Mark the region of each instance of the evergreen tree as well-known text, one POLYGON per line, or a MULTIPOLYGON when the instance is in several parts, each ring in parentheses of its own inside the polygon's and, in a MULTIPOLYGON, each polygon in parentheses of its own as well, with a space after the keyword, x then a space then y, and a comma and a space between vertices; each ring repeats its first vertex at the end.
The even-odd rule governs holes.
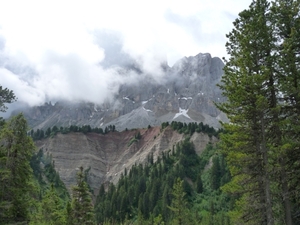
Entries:
POLYGON ((223 138, 224 147, 230 163, 231 172, 242 187, 237 190, 231 190, 242 194, 242 200, 237 208, 235 215, 239 215, 235 219, 243 218, 244 222, 263 224, 274 224, 274 218, 272 208, 272 200, 270 182, 270 167, 269 162, 270 152, 268 148, 266 137, 266 131, 269 121, 270 96, 273 86, 269 80, 274 78, 271 65, 272 37, 270 28, 267 24, 270 22, 268 17, 269 3, 265 0, 252 1, 249 10, 245 10, 238 15, 240 16, 234 23, 235 29, 228 35, 229 41, 226 45, 230 57, 224 69, 225 73, 222 79, 222 85, 220 85, 224 95, 228 98, 228 102, 221 104, 220 109, 226 113, 232 123, 224 125, 228 132, 223 138))
POLYGON ((171 205, 169 208, 172 212, 173 211, 174 216, 173 220, 173 224, 180 225, 188 224, 187 223, 188 216, 187 211, 187 202, 185 198, 186 193, 184 192, 183 185, 183 180, 181 180, 178 178, 174 184, 172 193, 173 197, 171 205))
POLYGON ((203 191, 203 184, 202 179, 200 173, 197 177, 196 184, 196 192, 198 193, 202 193, 203 191))
POLYGON ((34 145, 31 138, 27 134, 27 123, 22 114, 20 114, 8 121, 0 131, 0 188, 0 224, 23 223, 28 223, 29 219, 30 191, 32 187, 31 183, 33 178, 32 174, 32 170, 30 166, 30 160, 34 150, 34 145))
POLYGON ((6 88, 3 88, 0 84, 0 112, 5 112, 7 110, 7 106, 4 104, 9 103, 11 103, 15 101, 16 100, 16 96, 14 95, 13 91, 10 90, 6 88))
POLYGON ((62 201, 59 197, 55 189, 53 184, 52 184, 49 190, 47 190, 41 202, 40 212, 39 219, 38 221, 34 223, 39 225, 43 224, 48 225, 65 225, 66 223, 66 212, 62 201))
POLYGON ((51 129, 52 128, 48 127, 45 133, 46 137, 49 137, 51 133, 51 129))
POLYGON ((272 147, 278 149, 276 153, 277 161, 281 168, 274 174, 274 178, 279 182, 280 192, 278 202, 283 202, 277 206, 283 206, 283 212, 278 212, 286 216, 281 222, 287 224, 300 223, 300 203, 299 199, 300 187, 299 167, 294 165, 299 165, 300 153, 299 155, 300 142, 299 135, 300 123, 299 119, 300 109, 300 66, 299 68, 300 56, 299 54, 300 50, 300 0, 275 0, 271 8, 275 24, 273 25, 277 28, 273 31, 278 39, 276 47, 277 54, 276 61, 278 77, 278 84, 280 91, 279 99, 280 105, 281 118, 279 126, 282 131, 280 145, 276 139, 272 147), (293 171, 292 173, 288 171, 293 171), (294 215, 292 219, 292 214, 294 215))
POLYGON ((71 213, 70 211, 68 220, 72 222, 70 223, 73 225, 94 225, 95 223, 95 219, 94 210, 92 202, 91 195, 89 191, 88 186, 85 180, 83 169, 84 168, 80 167, 80 171, 77 174, 77 184, 72 189, 72 198, 71 213))
MULTIPOLYGON (((228 101, 217 106, 226 113, 231 123, 224 125, 226 133, 222 135, 223 147, 233 180, 223 188, 239 196, 237 206, 231 215, 235 222, 246 224, 273 224, 277 221, 282 224, 293 224, 291 212, 291 189, 293 181, 297 179, 295 175, 289 175, 288 169, 299 163, 296 157, 291 158, 289 154, 294 154, 299 147, 299 118, 299 65, 299 0, 277 0, 272 5, 266 0, 256 0, 251 3, 250 7, 239 14, 239 18, 235 20, 233 30, 227 36, 229 40, 226 46, 230 57, 227 61, 224 69, 225 73, 220 86, 228 101)), ((297 172, 299 168, 294 167, 297 172)))
POLYGON ((218 158, 217 156, 213 158, 213 164, 211 170, 211 187, 214 191, 215 190, 219 189, 220 185, 221 177, 221 170, 219 160, 219 156, 218 158))

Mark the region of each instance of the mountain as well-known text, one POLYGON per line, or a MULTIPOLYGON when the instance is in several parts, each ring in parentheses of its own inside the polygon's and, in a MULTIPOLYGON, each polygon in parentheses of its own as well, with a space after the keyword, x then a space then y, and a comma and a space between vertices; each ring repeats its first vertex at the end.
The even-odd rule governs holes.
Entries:
MULTIPOLYGON (((161 69, 162 75, 159 80, 154 79, 155 74, 143 74, 143 78, 140 81, 133 84, 125 84, 120 87, 116 96, 114 96, 114 101, 109 101, 103 104, 99 105, 84 102, 80 103, 74 103, 62 101, 53 104, 50 102, 41 106, 24 109, 23 112, 31 128, 45 128, 55 126, 53 125, 67 127, 71 125, 89 125, 92 127, 105 127, 110 125, 114 125, 118 131, 135 128, 146 128, 148 125, 155 126, 167 121, 194 122, 202 122, 216 128, 220 127, 219 120, 226 120, 226 117, 214 106, 214 102, 224 101, 220 89, 215 85, 220 82, 223 71, 224 63, 217 57, 212 58, 210 54, 203 54, 201 53, 193 57, 186 57, 180 60, 171 67, 164 63, 162 64, 161 69)), ((134 64, 123 69, 124 77, 132 71, 138 73, 142 73, 138 66, 134 64)))
MULTIPOLYGON (((37 149, 42 149, 44 154, 51 156, 56 170, 59 174, 62 180, 69 189, 76 181, 76 170, 82 166, 88 173, 88 182, 91 188, 97 192, 102 183, 111 182, 116 183, 119 179, 122 172, 124 172, 125 168, 129 171, 134 164, 146 163, 149 156, 153 154, 154 162, 159 155, 161 157, 163 151, 171 151, 177 144, 185 139, 185 135, 179 133, 171 128, 171 125, 165 128, 157 127, 153 127, 146 129, 136 129, 119 132, 110 132, 106 135, 93 133, 84 134, 79 132, 73 132, 66 134, 58 133, 51 138, 47 138, 36 142, 37 149), (139 140, 132 141, 139 132, 140 136, 139 140)), ((218 140, 214 136, 210 136, 204 133, 200 133, 194 132, 189 139, 194 143, 196 153, 199 154, 203 151, 208 143, 214 143, 218 140)))

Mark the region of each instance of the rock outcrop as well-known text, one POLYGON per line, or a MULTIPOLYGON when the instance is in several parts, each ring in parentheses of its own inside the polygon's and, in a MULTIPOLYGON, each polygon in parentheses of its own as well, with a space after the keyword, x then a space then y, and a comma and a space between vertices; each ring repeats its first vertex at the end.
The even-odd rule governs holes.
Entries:
MULTIPOLYGON (((81 165, 85 169, 89 169, 88 176, 88 182, 92 188, 96 193, 102 182, 117 182, 122 172, 124 172, 125 168, 129 171, 133 164, 146 163, 148 156, 152 153, 155 161, 162 151, 167 151, 172 149, 176 144, 184 139, 184 135, 180 134, 168 127, 162 130, 159 126, 147 129, 133 130, 118 132, 111 132, 105 135, 90 133, 86 134, 80 133, 58 134, 52 138, 37 141, 36 144, 39 149, 43 148, 44 154, 51 154, 54 161, 56 170, 59 172, 61 178, 68 188, 75 184, 76 172, 81 165), (138 131, 141 135, 141 139, 128 147, 128 144, 138 131)), ((196 151, 199 155, 209 142, 216 142, 215 137, 209 138, 207 134, 199 133, 194 133, 190 139, 195 145, 196 151)))
POLYGON ((184 122, 202 122, 216 128, 220 127, 219 120, 223 120, 227 118, 215 107, 214 102, 224 101, 220 89, 215 85, 220 82, 223 71, 223 62, 218 58, 212 58, 210 54, 200 54, 193 57, 186 57, 180 60, 171 68, 166 65, 163 66, 164 75, 160 77, 159 83, 153 79, 154 75, 144 75, 143 79, 133 84, 125 84, 120 87, 118 93, 114 98, 114 102, 108 102, 101 105, 96 105, 92 103, 81 103, 59 102, 54 104, 46 103, 45 105, 24 110, 24 114, 32 128, 46 128, 56 125, 66 127, 72 125, 89 125, 93 127, 105 127, 109 125, 115 125, 117 130, 121 130, 135 128, 144 128, 150 125, 152 126, 159 125, 163 122, 174 120, 184 122))

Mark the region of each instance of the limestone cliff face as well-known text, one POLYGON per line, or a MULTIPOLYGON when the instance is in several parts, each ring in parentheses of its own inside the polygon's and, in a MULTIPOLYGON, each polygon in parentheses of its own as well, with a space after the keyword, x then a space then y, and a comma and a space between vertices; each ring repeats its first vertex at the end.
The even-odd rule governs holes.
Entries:
POLYGON ((110 125, 115 125, 116 129, 120 131, 126 128, 130 129, 135 128, 144 128, 149 125, 153 126, 157 126, 164 122, 178 121, 185 122, 202 122, 216 128, 220 127, 219 120, 223 120, 227 118, 215 107, 214 102, 224 101, 220 90, 216 84, 220 82, 223 71, 224 64, 218 57, 212 58, 210 54, 201 54, 191 57, 186 57, 180 60, 172 67, 165 66, 159 81, 152 79, 158 74, 143 74, 141 79, 135 82, 121 85, 113 101, 97 105, 93 103, 75 103, 59 101, 54 104, 47 103, 42 106, 24 109, 24 114, 29 123, 30 127, 36 129, 46 129, 55 125, 59 127, 67 127, 71 125, 89 125, 93 127, 100 127, 104 128, 110 125))
MULTIPOLYGON (((92 189, 97 191, 101 184, 106 181, 117 182, 121 173, 122 173, 126 167, 128 171, 136 163, 146 163, 148 155, 153 152, 155 161, 162 151, 167 151, 184 139, 183 134, 180 134, 168 127, 162 131, 159 126, 148 129, 134 130, 119 132, 112 132, 105 135, 91 133, 85 134, 80 133, 58 134, 52 138, 45 139, 36 143, 38 149, 43 148, 45 154, 47 153, 51 154, 54 161, 56 170, 59 172, 61 178, 69 189, 75 182, 76 172, 81 165, 85 170, 90 168, 88 175, 88 181, 92 189), (142 134, 142 138, 128 147, 130 141, 138 131, 142 134)), ((209 142, 216 142, 215 138, 209 138, 206 134, 200 133, 194 133, 191 139, 194 143, 196 148, 196 152, 200 154, 209 142)))

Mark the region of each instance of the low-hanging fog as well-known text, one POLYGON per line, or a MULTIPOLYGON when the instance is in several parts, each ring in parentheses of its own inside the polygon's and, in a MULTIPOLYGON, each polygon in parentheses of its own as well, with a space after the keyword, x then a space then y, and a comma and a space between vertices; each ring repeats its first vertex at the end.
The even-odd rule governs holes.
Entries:
MULTIPOLYGON (((54 102, 59 100, 78 101, 87 101, 100 104, 107 100, 113 100, 113 96, 117 93, 120 85, 140 82, 144 76, 152 76, 154 82, 162 82, 164 79, 161 64, 166 63, 171 66, 182 57, 208 52, 213 56, 221 57, 226 56, 225 45, 226 40, 225 36, 232 28, 232 23, 237 16, 238 12, 247 7, 251 2, 250 0, 236 1, 232 0, 228 1, 214 0, 209 2, 201 0, 187 1, 107 1, 86 1, 82 2, 66 1, 51 1, 47 3, 40 1, 8 1, 1 6, 0 13, 0 85, 13 90, 18 99, 18 104, 31 106, 40 105, 50 101, 54 102), (128 70, 133 67, 138 68, 134 70, 128 70)), ((17 107, 16 103, 11 108, 17 107)))

